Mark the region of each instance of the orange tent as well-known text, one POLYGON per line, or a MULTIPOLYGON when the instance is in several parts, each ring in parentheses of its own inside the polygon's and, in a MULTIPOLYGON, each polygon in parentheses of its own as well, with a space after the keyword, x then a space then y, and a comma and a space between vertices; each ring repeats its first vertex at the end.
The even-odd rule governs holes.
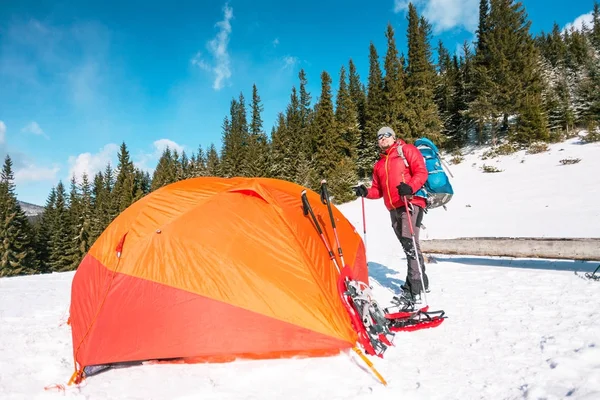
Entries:
MULTIPOLYGON (((303 187, 286 181, 262 178, 230 178, 201 177, 173 183, 151 193, 130 206, 112 222, 93 245, 79 266, 72 283, 70 318, 76 372, 88 366, 143 360, 226 361, 237 357, 268 358, 301 355, 329 355, 354 346, 357 337, 337 290, 338 273, 309 216, 303 215, 301 197, 303 187)), ((364 246, 360 236, 337 208, 332 207, 345 259, 357 278, 368 284, 368 275, 364 246)), ((332 248, 337 249, 327 209, 315 192, 307 190, 308 198, 332 248)))

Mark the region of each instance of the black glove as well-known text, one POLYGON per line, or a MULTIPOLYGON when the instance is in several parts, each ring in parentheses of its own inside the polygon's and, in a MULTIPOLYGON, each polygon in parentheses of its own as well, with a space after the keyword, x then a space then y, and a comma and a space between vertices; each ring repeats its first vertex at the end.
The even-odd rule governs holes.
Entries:
POLYGON ((412 190, 411 186, 403 182, 399 185, 397 186, 398 192, 400 196, 408 196, 413 194, 413 190, 412 190))
POLYGON ((365 185, 358 185, 360 186, 356 186, 352 187, 356 195, 357 196, 362 197, 366 197, 368 193, 368 190, 365 185))

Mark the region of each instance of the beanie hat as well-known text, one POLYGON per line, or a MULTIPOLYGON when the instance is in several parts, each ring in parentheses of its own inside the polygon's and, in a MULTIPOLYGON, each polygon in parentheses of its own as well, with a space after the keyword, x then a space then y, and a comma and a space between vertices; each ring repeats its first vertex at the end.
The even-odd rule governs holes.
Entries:
POLYGON ((395 131, 390 127, 385 126, 381 128, 380 128, 378 132, 377 131, 377 136, 379 136, 381 134, 387 133, 387 132, 391 133, 393 138, 395 139, 396 137, 395 131))

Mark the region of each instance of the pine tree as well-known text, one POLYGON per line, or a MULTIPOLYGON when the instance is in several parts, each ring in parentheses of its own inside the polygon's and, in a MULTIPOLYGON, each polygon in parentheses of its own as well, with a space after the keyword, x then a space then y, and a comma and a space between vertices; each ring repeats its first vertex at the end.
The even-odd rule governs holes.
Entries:
POLYGON ((590 35, 590 40, 596 51, 600 54, 600 6, 597 0, 595 0, 594 3, 592 15, 592 20, 593 26, 590 35))
POLYGON ((271 133, 271 143, 270 166, 269 175, 274 178, 292 181, 294 180, 296 171, 293 170, 294 162, 294 156, 289 149, 290 136, 287 129, 286 119, 284 114, 279 112, 277 122, 271 133))
POLYGON ((493 85, 490 73, 492 66, 491 54, 488 43, 490 33, 489 8, 489 0, 480 0, 479 11, 479 23, 477 31, 477 41, 475 49, 475 54, 473 58, 468 57, 470 51, 466 42, 463 47, 465 55, 465 60, 471 60, 471 75, 469 80, 465 82, 466 91, 471 94, 467 97, 468 111, 468 118, 475 122, 475 126, 477 131, 478 143, 483 145, 486 135, 486 126, 490 122, 495 123, 494 117, 498 112, 495 108, 491 97, 494 93, 493 85))
MULTIPOLYGON (((321 75, 321 93, 316 111, 315 120, 315 140, 317 148, 314 157, 314 167, 316 175, 319 179, 328 179, 334 169, 341 158, 340 153, 340 146, 341 138, 336 128, 331 89, 331 76, 324 70, 321 75)), ((312 182, 311 187, 315 189, 319 187, 319 182, 312 182)))
POLYGON ((46 201, 45 206, 35 233, 35 251, 36 257, 39 263, 39 271, 42 273, 47 273, 51 271, 50 262, 51 240, 51 235, 55 228, 54 223, 56 221, 55 210, 56 198, 57 196, 55 187, 52 187, 46 201))
POLYGON ((298 166, 302 160, 307 160, 309 156, 306 152, 310 148, 309 141, 304 135, 310 136, 309 131, 304 128, 302 119, 304 111, 300 103, 295 87, 293 87, 290 102, 287 107, 285 115, 285 134, 280 135, 280 139, 279 147, 287 164, 281 174, 284 180, 296 181, 296 177, 298 170, 298 166))
POLYGON ((371 175, 373 165, 378 157, 379 152, 376 140, 376 133, 385 123, 383 97, 383 79, 377 51, 373 43, 371 42, 369 56, 369 72, 367 88, 367 96, 365 118, 365 129, 361 137, 358 150, 358 160, 357 165, 360 178, 365 178, 371 175))
POLYGON ((408 132, 409 127, 405 111, 407 108, 407 99, 405 91, 405 75, 403 66, 397 51, 393 27, 388 22, 387 30, 385 35, 387 39, 387 50, 384 64, 385 76, 383 79, 383 119, 385 124, 395 130, 396 134, 400 136, 408 132))
POLYGON ((192 159, 192 170, 191 174, 193 178, 194 177, 207 176, 207 155, 200 144, 198 148, 198 153, 192 159))
POLYGON ((67 205, 67 217, 68 223, 66 228, 70 246, 66 255, 70 261, 69 271, 77 268, 83 256, 79 251, 80 245, 79 228, 79 220, 82 214, 82 197, 75 176, 72 176, 70 183, 70 188, 67 205))
POLYGON ((249 141, 249 136, 244 96, 241 92, 238 100, 232 99, 230 107, 230 124, 226 119, 223 126, 223 145, 221 159, 222 172, 226 177, 241 176, 247 176, 248 172, 247 167, 247 153, 249 141))
MULTIPOLYGON (((92 186, 92 197, 93 211, 91 219, 91 236, 90 241, 94 243, 107 226, 106 220, 107 210, 110 199, 110 193, 107 192, 104 175, 101 171, 95 174, 92 186)), ((52 213, 56 214, 56 198, 58 197, 58 193, 55 194, 52 213)), ((57 219, 53 214, 53 219, 50 223, 54 224, 57 219)))
POLYGON ((162 187, 177 181, 177 166, 178 162, 174 150, 173 152, 168 146, 163 152, 160 158, 153 174, 151 187, 151 191, 154 191, 162 187))
POLYGON ((435 71, 431 59, 431 50, 429 39, 431 28, 428 22, 423 18, 419 18, 416 9, 411 2, 409 6, 408 21, 408 31, 407 35, 408 43, 407 92, 408 101, 407 120, 409 129, 404 137, 413 138, 425 136, 433 140, 441 146, 443 143, 443 138, 440 132, 442 126, 434 99, 436 79, 435 71))
POLYGON ((60 180, 56 187, 56 196, 54 212, 55 219, 52 223, 54 229, 51 233, 49 262, 52 272, 60 272, 70 270, 72 266, 72 258, 71 256, 73 245, 71 234, 70 219, 68 211, 65 187, 60 180))
POLYGON ((342 66, 340 71, 339 86, 336 101, 335 118, 339 134, 341 138, 340 145, 341 153, 352 160, 357 159, 357 150, 360 137, 358 118, 355 106, 350 97, 346 75, 345 67, 342 66))
POLYGON ((298 142, 303 143, 298 151, 307 157, 316 150, 313 137, 311 135, 310 124, 314 117, 311 105, 311 95, 307 88, 308 81, 304 69, 299 70, 300 87, 299 88, 299 103, 301 126, 301 130, 300 134, 301 140, 298 142))
MULTIPOLYGON (((494 67, 489 72, 491 76, 492 86, 491 100, 494 108, 502 118, 501 132, 508 132, 508 116, 516 114, 522 111, 541 110, 541 105, 530 106, 532 101, 541 101, 539 94, 542 90, 538 59, 538 55, 531 36, 529 30, 531 24, 521 3, 516 3, 512 0, 491 0, 491 10, 489 16, 489 22, 490 26, 486 42, 490 52, 490 65, 494 67)), ((528 138, 518 138, 518 135, 526 134, 517 132, 513 138, 526 143, 528 138)), ((496 130, 492 129, 494 135, 496 130)))
POLYGON ((356 108, 350 97, 345 69, 342 65, 340 72, 339 87, 336 102, 335 118, 338 133, 340 137, 340 150, 342 158, 333 171, 330 180, 332 191, 338 200, 344 199, 346 202, 352 194, 351 186, 356 185, 358 179, 356 163, 358 145, 360 138, 360 133, 357 113, 356 108), (342 171, 337 171, 341 168, 345 169, 342 171))
POLYGON ((103 221, 103 226, 107 227, 118 214, 118 204, 116 200, 115 196, 113 196, 114 192, 115 178, 115 172, 110 162, 106 166, 104 172, 104 181, 106 196, 106 201, 104 210, 103 221))
POLYGON ((268 173, 267 161, 268 163, 268 141, 265 133, 263 130, 263 121, 261 115, 263 108, 260 97, 259 97, 256 85, 253 85, 252 100, 251 120, 249 136, 249 143, 247 157, 248 176, 257 177, 266 177, 268 173))
POLYGON ((0 178, 0 276, 10 276, 24 274, 33 274, 37 269, 37 264, 34 251, 33 232, 32 228, 24 212, 21 208, 17 200, 15 192, 14 175, 12 169, 12 160, 10 156, 6 155, 0 178))
POLYGON ((365 129, 365 119, 366 95, 364 85, 362 85, 360 81, 360 77, 356 69, 356 66, 351 58, 349 61, 349 91, 350 97, 354 103, 357 115, 361 137, 365 129))
POLYGON ((223 176, 221 172, 221 164, 220 166, 221 161, 219 157, 218 153, 213 143, 212 142, 207 153, 206 168, 207 176, 223 176))
POLYGON ((76 230, 77 240, 76 239, 77 247, 77 252, 79 260, 82 260, 93 243, 91 242, 92 232, 91 234, 92 220, 92 188, 87 173, 84 173, 79 187, 80 195, 80 213, 77 220, 76 230))
POLYGON ((130 155, 125 142, 122 142, 118 155, 117 173, 115 181, 113 198, 114 198, 117 215, 119 214, 133 203, 136 191, 135 184, 135 172, 133 163, 130 159, 130 155))

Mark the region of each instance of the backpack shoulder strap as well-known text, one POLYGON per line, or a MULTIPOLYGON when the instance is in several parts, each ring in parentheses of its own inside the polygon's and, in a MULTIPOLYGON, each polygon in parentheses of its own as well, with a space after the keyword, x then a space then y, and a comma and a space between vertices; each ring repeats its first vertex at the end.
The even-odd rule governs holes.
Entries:
POLYGON ((407 161, 405 155, 404 157, 403 146, 405 145, 399 145, 401 146, 397 146, 397 151, 399 155, 403 160, 406 167, 407 167, 408 169, 409 165, 407 161))

